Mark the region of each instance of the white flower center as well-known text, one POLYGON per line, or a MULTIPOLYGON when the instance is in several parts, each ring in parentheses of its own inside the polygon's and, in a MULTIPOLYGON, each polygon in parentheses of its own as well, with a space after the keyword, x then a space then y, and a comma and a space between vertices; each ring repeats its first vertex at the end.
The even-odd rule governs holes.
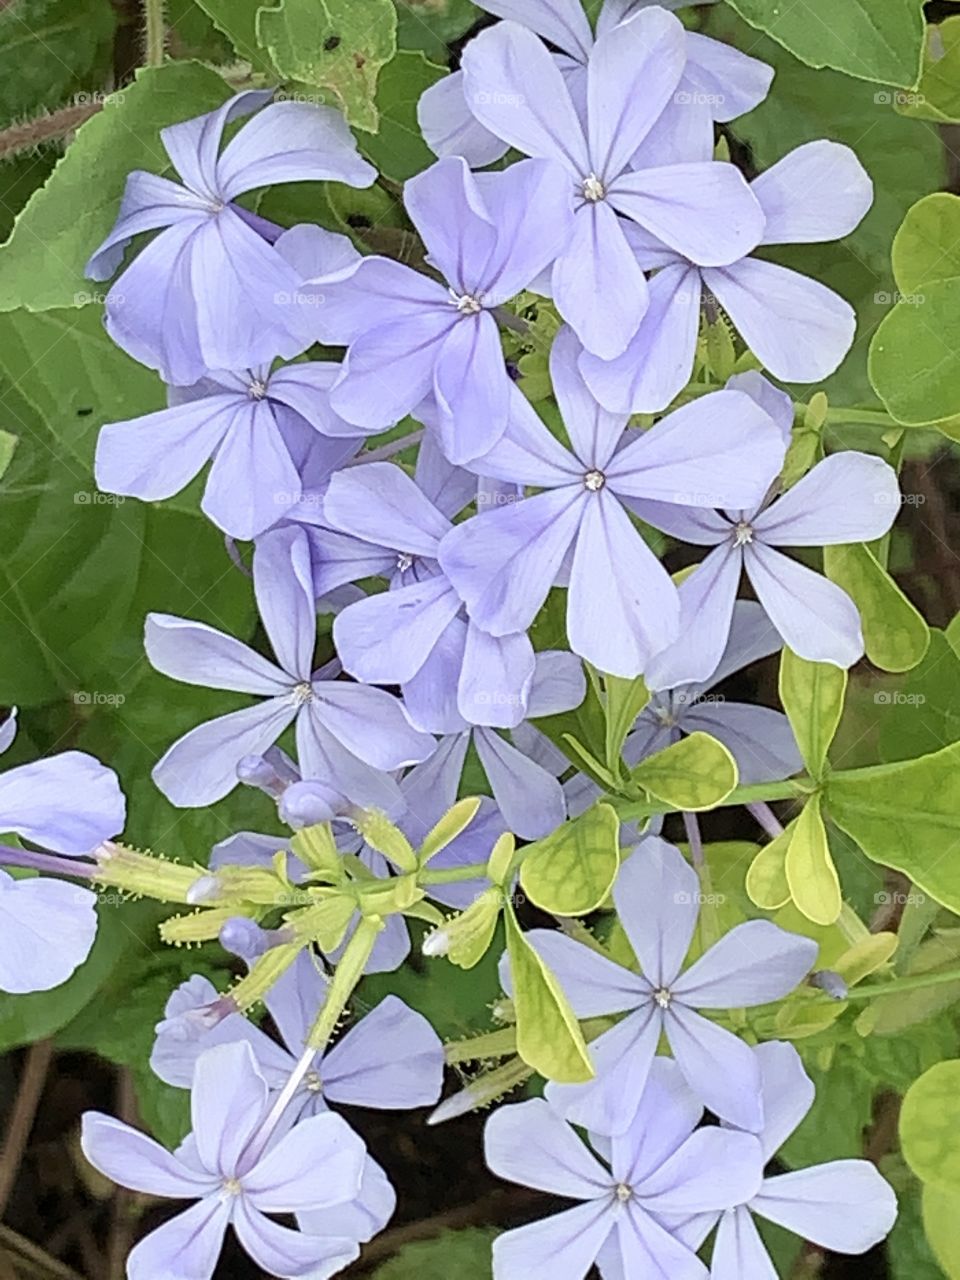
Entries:
POLYGON ((319 1071, 313 1070, 306 1075, 304 1082, 306 1089, 311 1093, 317 1094, 321 1093, 323 1088, 322 1081, 319 1071))
POLYGON ((230 1197, 235 1197, 240 1195, 242 1191, 242 1186, 240 1180, 235 1177, 229 1177, 224 1179, 222 1186, 224 1195, 230 1197))
POLYGON ((590 173, 587 177, 583 179, 581 188, 583 197, 587 202, 596 203, 605 199, 606 195, 606 189, 600 178, 594 173, 590 173))
POLYGON ((629 1185, 621 1182, 615 1187, 615 1195, 617 1200, 621 1203, 625 1203, 631 1199, 633 1195, 633 1190, 629 1185))
POLYGON ((397 558, 397 570, 402 573, 411 569, 415 562, 415 558, 412 554, 406 553, 400 553, 397 558))
POLYGON ((250 384, 248 388, 248 394, 251 399, 258 401, 263 400, 267 393, 267 385, 264 380, 256 378, 250 384))
POLYGON ((659 988, 653 992, 653 999, 660 1009, 665 1010, 669 1008, 672 1001, 672 994, 667 988, 659 988))
POLYGON ((676 727, 677 722, 673 709, 668 706, 662 706, 655 709, 654 713, 661 726, 668 728, 676 727))
POLYGON ((753 542, 754 538, 754 532, 753 527, 748 521, 740 520, 734 528, 734 545, 740 547, 753 542))
POLYGON ((584 487, 591 492, 597 492, 603 488, 606 482, 606 477, 600 470, 590 470, 584 474, 583 479, 584 487))
POLYGON ((483 309, 482 304, 477 297, 471 294, 458 295, 451 287, 450 294, 452 303, 461 314, 468 315, 474 315, 480 313, 483 309))
POLYGON ((313 688, 309 681, 304 681, 297 684, 293 689, 291 693, 292 700, 295 706, 301 707, 311 700, 313 696, 313 688))

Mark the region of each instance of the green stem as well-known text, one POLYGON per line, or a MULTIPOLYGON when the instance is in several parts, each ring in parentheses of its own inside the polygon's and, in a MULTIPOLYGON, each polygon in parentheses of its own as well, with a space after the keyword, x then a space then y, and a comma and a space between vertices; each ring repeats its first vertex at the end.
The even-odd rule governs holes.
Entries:
MULTIPOLYGON (((728 807, 752 803, 788 800, 806 800, 816 789, 816 784, 811 778, 805 776, 777 783, 748 785, 735 788, 716 808, 728 807)), ((642 801, 635 801, 609 795, 605 801, 615 807, 622 821, 631 821, 677 811, 676 807, 655 798, 642 801)))
POLYGON ((881 427, 903 429, 903 424, 898 423, 886 412, 882 410, 875 410, 848 408, 841 406, 834 406, 828 410, 826 421, 828 425, 835 426, 840 424, 851 425, 869 425, 881 427))
POLYGON ((487 878, 487 862, 482 863, 468 864, 453 868, 420 871, 417 882, 424 886, 430 884, 440 885, 487 878))
POLYGON ((144 0, 144 18, 145 64, 150 67, 162 66, 165 57, 166 37, 166 25, 165 0, 144 0))
POLYGON ((846 1001, 862 1001, 874 998, 920 990, 930 987, 952 983, 960 983, 960 969, 952 969, 912 977, 896 979, 884 984, 853 987, 845 998, 846 1001))
POLYGON ((325 1048, 355 988, 359 982, 377 939, 384 926, 384 921, 378 916, 362 918, 338 963, 328 989, 326 998, 307 1040, 307 1045, 317 1051, 325 1048))

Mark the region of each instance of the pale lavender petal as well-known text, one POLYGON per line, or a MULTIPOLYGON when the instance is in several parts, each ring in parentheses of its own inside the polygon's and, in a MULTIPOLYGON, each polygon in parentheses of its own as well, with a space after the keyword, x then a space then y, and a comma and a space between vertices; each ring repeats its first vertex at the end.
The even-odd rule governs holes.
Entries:
POLYGON ((597 1134, 616 1134, 624 1132, 632 1123, 646 1084, 662 1029, 662 1017, 651 1001, 630 1015, 589 1043, 589 1050, 596 1074, 595 1079, 583 1084, 547 1084, 546 1094, 552 1106, 571 1121, 597 1134))
MULTIPOLYGON (((16 995, 37 991, 48 991, 65 982, 86 959, 93 945, 97 930, 96 897, 89 889, 55 879, 40 877, 15 880, 5 872, 0 872, 0 991, 16 995)), ((4 818, 0 823, 10 829, 4 818)))
POLYGON ((439 160, 404 185, 404 204, 427 249, 429 260, 459 294, 473 294, 485 280, 485 267, 496 242, 497 234, 473 175, 465 161, 459 156, 439 160))
POLYGON ((796 148, 751 183, 754 194, 760 203, 766 218, 763 244, 808 243, 836 240, 848 235, 859 225, 873 202, 873 183, 852 148, 821 138, 796 148))
POLYGON ((752 508, 759 504, 782 465, 785 449, 781 434, 768 414, 750 397, 741 392, 724 390, 709 394, 673 412, 614 456, 606 471, 607 483, 619 495, 695 507, 752 508))
POLYGON ((177 807, 201 807, 214 803, 229 793, 238 784, 237 765, 244 756, 261 754, 276 741, 297 715, 297 708, 287 694, 201 724, 176 741, 153 768, 151 776, 162 793, 177 807))
POLYGON ((591 1201, 525 1226, 506 1231, 495 1239, 493 1245, 493 1273, 496 1280, 555 1280, 560 1274, 581 1280, 586 1277, 604 1242, 616 1223, 611 1199, 591 1201))
POLYGON ((219 1187, 219 1177, 195 1171, 149 1136, 112 1117, 90 1110, 82 1117, 81 1146, 86 1159, 100 1172, 123 1187, 150 1195, 173 1198, 192 1199, 205 1195, 219 1187))
POLYGON ((338 531, 321 527, 308 527, 306 531, 311 553, 314 593, 318 600, 348 583, 353 583, 367 577, 380 576, 389 577, 397 566, 397 552, 393 549, 387 549, 338 531))
MULTIPOLYGON (((382 1168, 369 1155, 365 1161, 359 1195, 348 1204, 335 1206, 329 1209, 311 1210, 297 1215, 297 1221, 302 1230, 309 1235, 324 1237, 337 1235, 362 1243, 368 1241, 385 1227, 395 1211, 397 1196, 382 1168)), ((368 968, 366 972, 375 971, 368 968)))
POLYGON ((451 733, 442 739, 427 760, 414 767, 403 779, 402 792, 409 809, 403 820, 404 829, 415 843, 421 843, 425 835, 456 801, 470 738, 470 733, 451 733))
POLYGON ((243 1187, 252 1204, 261 1211, 282 1213, 323 1208, 351 1201, 359 1191, 366 1150, 361 1139, 341 1117, 328 1112, 304 1119, 269 1147, 253 1168, 243 1174, 243 1187))
POLYGON ((619 502, 606 488, 588 496, 578 534, 570 576, 567 609, 567 628, 571 649, 602 671, 630 679, 640 674, 653 656, 677 637, 681 609, 677 590, 658 558, 653 554, 619 502))
POLYGON ((343 1236, 323 1236, 307 1234, 273 1222, 252 1206, 240 1201, 234 1209, 233 1225, 244 1250, 264 1272, 294 1280, 297 1276, 309 1280, 326 1280, 340 1272, 359 1255, 359 1244, 343 1236))
POLYGON ((771 373, 784 381, 820 382, 838 367, 852 344, 856 329, 856 317, 851 305, 825 285, 781 265, 749 257, 726 268, 706 269, 703 274, 704 284, 725 309, 748 346, 771 373))
POLYGON ((841 1253, 861 1254, 880 1242, 891 1230, 897 1216, 897 1201, 893 1190, 871 1162, 850 1159, 831 1162, 767 1179, 758 1195, 751 1201, 751 1208, 759 1215, 822 1247, 841 1253))
POLYGON ((239 405, 237 396, 220 394, 182 404, 131 420, 105 424, 98 435, 95 466, 97 486, 106 492, 135 496, 147 501, 162 500, 180 492, 207 462, 232 422, 239 405))
POLYGON ((357 679, 369 683, 402 684, 414 678, 461 607, 460 599, 444 575, 437 574, 424 580, 371 596, 347 607, 335 619, 333 631, 334 643, 346 670, 357 679))
POLYGON ((563 650, 547 650, 537 653, 535 670, 527 702, 527 714, 531 718, 553 715, 577 708, 586 696, 586 680, 581 662, 573 655, 563 650))
POLYGON ((759 1066, 750 1047, 730 1032, 678 1002, 673 1002, 665 1015, 664 1026, 671 1050, 692 1090, 714 1114, 741 1129, 757 1134, 763 1128, 763 1115, 759 1066))
POLYGON ((752 524, 763 542, 778 546, 818 546, 872 541, 886 535, 900 509, 900 490, 895 470, 877 456, 850 450, 831 455, 821 461, 773 504, 754 518, 752 524))
POLYGON ((414 475, 415 484, 429 500, 447 519, 451 519, 476 498, 478 479, 470 472, 451 463, 445 456, 433 431, 428 431, 420 442, 414 475))
POLYGON ((243 1041, 212 1047, 198 1058, 191 1095, 192 1132, 199 1158, 204 1168, 225 1177, 235 1176, 243 1153, 263 1117, 268 1095, 267 1085, 259 1071, 250 1045, 243 1041))
POLYGON ((648 285, 649 305, 637 331, 625 351, 613 361, 605 361, 587 352, 580 358, 580 367, 591 391, 609 409, 622 414, 657 412, 668 406, 688 382, 693 366, 699 325, 701 289, 699 271, 679 263, 666 267, 655 274, 648 285))
POLYGON ((0 725, 0 754, 8 750, 12 744, 16 736, 17 730, 17 708, 13 707, 9 712, 6 718, 0 725))
POLYGON ((297 225, 284 231, 275 242, 275 247, 294 270, 302 281, 315 280, 329 276, 337 278, 350 273, 364 260, 347 235, 337 233, 311 223, 297 225))
POLYGON ((697 703, 683 715, 683 730, 688 733, 699 731, 712 735, 728 748, 737 764, 740 783, 745 785, 782 780, 803 771, 803 763, 790 722, 783 714, 767 707, 731 702, 711 703, 697 703))
POLYGON ((222 136, 227 124, 250 114, 269 103, 273 96, 274 90, 250 90, 235 94, 213 111, 197 116, 162 129, 160 135, 162 143, 174 166, 189 188, 214 200, 221 197, 217 180, 217 166, 222 136))
POLYGON ((203 225, 195 235, 191 247, 191 281, 195 302, 199 342, 204 364, 213 369, 250 368, 271 362, 278 355, 289 358, 300 353, 306 344, 295 330, 296 291, 300 283, 295 272, 277 251, 243 221, 232 209, 226 207, 203 225))
POLYGON ((204 624, 164 614, 150 613, 146 617, 144 639, 147 656, 153 668, 175 680, 208 688, 217 688, 268 696, 282 696, 290 691, 291 681, 284 671, 238 640, 204 624))
POLYGON ((489 452, 505 431, 508 423, 511 383, 506 369, 496 321, 487 310, 476 315, 463 317, 447 333, 437 355, 432 389, 440 412, 439 432, 443 450, 451 462, 460 465, 469 464, 489 452))
POLYGON ((508 149, 508 145, 491 132, 474 117, 466 102, 463 72, 455 71, 427 88, 420 97, 417 107, 417 120, 424 140, 437 156, 463 156, 472 167, 483 168, 501 158, 508 149))
POLYGON ((793 1045, 785 1042, 772 1041, 756 1046, 754 1051, 760 1065, 764 1108, 764 1128, 758 1136, 762 1146, 765 1160, 770 1160, 798 1127, 812 1107, 815 1099, 815 1088, 805 1069, 799 1054, 793 1045))
POLYGON ((497 232, 497 242, 483 273, 484 300, 488 306, 502 304, 524 289, 549 266, 566 245, 573 228, 573 190, 568 172, 557 162, 546 160, 523 160, 511 165, 507 171, 475 175, 475 180, 497 232))
POLYGON ((604 471, 622 437, 628 422, 628 415, 610 413, 599 404, 586 383, 577 362, 582 358, 592 359, 569 326, 562 326, 551 347, 549 366, 555 397, 575 454, 585 470, 596 469, 604 471))
POLYGON ((457 706, 460 714, 468 723, 503 728, 513 728, 523 720, 534 675, 536 663, 532 644, 524 632, 495 638, 468 622, 457 693, 457 706))
POLYGON ((697 1131, 655 1171, 648 1175, 636 1189, 644 1204, 651 1212, 681 1216, 734 1207, 750 1199, 760 1187, 763 1173, 763 1162, 760 1144, 753 1135, 710 1126, 697 1131))
POLYGON ((727 380, 726 389, 744 392, 757 402, 774 421, 780 430, 787 447, 791 443, 794 420, 794 403, 792 397, 786 392, 776 387, 757 370, 749 370, 743 373, 734 375, 727 380))
POLYGON ((529 759, 492 729, 478 727, 474 732, 474 742, 493 794, 509 830, 524 839, 535 840, 550 834, 565 820, 566 814, 563 791, 556 779, 539 765, 529 759))
POLYGON ((415 726, 429 733, 444 734, 458 734, 469 726, 459 710, 459 683, 462 677, 469 624, 463 616, 457 616, 452 619, 415 675, 403 684, 401 690, 407 715, 415 726))
POLYGON ((842 667, 850 667, 862 657, 864 649, 859 613, 853 601, 840 587, 800 563, 760 542, 750 545, 744 561, 748 576, 761 603, 786 644, 799 656, 815 662, 829 662, 842 667))
POLYGON ((576 213, 571 237, 564 252, 557 257, 551 274, 551 289, 558 311, 576 333, 586 349, 604 359, 614 359, 623 352, 638 328, 648 305, 648 293, 645 277, 624 235, 620 220, 607 200, 583 203, 576 213))
POLYGON ((613 1139, 610 1145, 610 1163, 615 1177, 630 1186, 635 1186, 654 1176, 669 1158, 682 1147, 699 1124, 703 1114, 703 1106, 687 1085, 677 1064, 670 1058, 658 1056, 654 1060, 635 1116, 628 1130, 613 1139))
POLYGON ((228 535, 245 541, 252 540, 286 516, 302 494, 301 479, 282 434, 273 407, 266 400, 237 406, 225 436, 215 455, 201 504, 204 514, 228 535))
POLYGON ((649 985, 647 981, 598 951, 556 930, 534 929, 524 935, 557 978, 577 1018, 591 1018, 632 1011, 649 999, 649 985))
POLYGON ((139 1241, 127 1258, 127 1280, 155 1280, 160 1276, 176 1276, 178 1280, 211 1280, 221 1251, 224 1235, 231 1216, 231 1206, 229 1201, 212 1194, 166 1222, 139 1241))
POLYGON ((484 1155, 489 1168, 498 1176, 514 1183, 574 1199, 591 1200, 605 1196, 611 1187, 611 1177, 569 1125, 558 1117, 544 1100, 534 1099, 521 1103, 502 1106, 491 1114, 484 1127, 484 1155))
POLYGON ((762 210, 739 171, 732 164, 711 161, 678 164, 619 175, 609 189, 608 200, 620 213, 635 220, 671 248, 693 262, 704 265, 723 265, 737 261, 757 246, 763 233, 764 220, 762 210))
POLYGON ((279 529, 258 540, 253 559, 253 575, 257 604, 264 627, 279 662, 292 680, 310 681, 316 637, 316 614, 314 605, 311 562, 308 540, 302 529, 292 526, 279 529))
POLYGON ((85 752, 69 751, 6 770, 0 777, 0 829, 14 832, 49 850, 66 854, 85 854, 123 830, 126 814, 126 802, 115 773, 85 752))
POLYGON ((196 226, 209 215, 209 204, 194 193, 167 179, 139 169, 128 174, 117 219, 111 231, 87 262, 84 273, 87 278, 102 281, 112 276, 122 263, 126 247, 134 236, 179 223, 187 223, 196 226))
POLYGON ((332 1102, 382 1109, 400 1110, 429 1105, 438 1101, 442 1087, 444 1064, 443 1045, 427 1020, 395 996, 389 995, 349 1030, 324 1057, 322 1067, 324 1094, 332 1102))
POLYGON ((394 260, 371 255, 354 266, 339 270, 334 280, 319 279, 317 286, 324 298, 319 313, 330 332, 337 335, 340 342, 351 342, 374 329, 404 321, 419 321, 425 311, 450 312, 451 321, 455 316, 448 290, 440 282, 394 260))
POLYGON ((542 605, 561 568, 568 549, 578 532, 586 491, 581 483, 546 492, 531 498, 481 514, 453 528, 443 541, 439 553, 440 563, 467 606, 472 620, 482 628, 500 636, 527 630, 542 605))
POLYGON ((652 7, 637 14, 608 34, 599 36, 588 61, 588 131, 592 171, 609 180, 625 169, 633 154, 670 100, 681 78, 686 60, 685 31, 678 20, 659 7, 652 7))
POLYGON ((340 365, 334 362, 296 362, 279 369, 270 376, 267 395, 270 401, 277 401, 293 410, 314 429, 325 435, 337 438, 356 438, 357 428, 339 417, 329 405, 329 392, 340 371, 340 365))
POLYGON ((318 722, 350 752, 378 770, 393 770, 425 760, 435 748, 434 739, 428 734, 413 729, 404 713, 402 703, 392 695, 383 690, 351 683, 334 681, 317 681, 314 686, 314 697, 308 705, 309 718, 318 722))
POLYGON ((700 93, 714 99, 711 104, 714 120, 727 122, 747 113, 759 105, 766 97, 774 77, 774 68, 723 42, 688 30, 686 34, 688 62, 687 74, 700 93))
POLYGON ((561 160, 574 178, 583 178, 591 171, 588 150, 580 122, 559 68, 541 40, 529 30, 509 20, 486 30, 469 43, 463 54, 462 64, 465 75, 465 98, 472 113, 492 132, 522 152, 535 157, 561 160))
POLYGON ((818 945, 814 940, 790 933, 765 920, 752 920, 736 926, 725 934, 684 973, 672 983, 671 991, 685 1003, 699 1009, 717 1009, 757 1006, 781 999, 790 993, 811 969, 817 955, 818 945))
POLYGON ((622 866, 613 890, 613 895, 619 916, 647 981, 655 988, 672 986, 691 943, 698 915, 699 881, 696 873, 676 847, 655 836, 643 842, 622 866))
POLYGON ((579 0, 483 0, 478 7, 500 18, 514 21, 528 28, 573 58, 586 61, 594 41, 590 26, 579 0))
MULTIPOLYGON (((699 696, 707 692, 729 676, 781 651, 782 641, 762 607, 755 601, 737 600, 734 607, 732 619, 727 629, 729 634, 721 659, 708 679, 700 683, 691 684, 683 691, 691 703, 699 696)), ((686 683, 678 679, 674 684, 686 683)))
POLYGON ((341 113, 333 108, 304 102, 284 101, 269 104, 241 129, 224 150, 217 164, 217 178, 221 197, 226 201, 255 188, 290 182, 334 180, 356 187, 369 187, 376 178, 376 169, 359 155, 356 142, 341 113))
POLYGON ((619 1248, 619 1272, 602 1272, 604 1280, 660 1280, 706 1280, 707 1274, 705 1266, 694 1253, 638 1204, 631 1203, 617 1222, 617 1244, 619 1248))
POLYGON ((679 740, 679 732, 675 726, 665 726, 654 713, 652 708, 648 707, 639 716, 635 727, 627 737, 622 753, 624 761, 630 766, 636 765, 642 760, 679 740))
POLYGON ((721 1218, 713 1250, 711 1269, 711 1280, 743 1280, 747 1275, 753 1280, 779 1280, 778 1274, 755 1225, 749 1210, 744 1206, 725 1213, 721 1218))
MULTIPOLYGON (((393 320, 362 334, 352 345, 344 362, 340 378, 331 391, 330 401, 334 411, 348 421, 370 430, 383 430, 393 425, 413 410, 432 389, 436 364, 443 344, 449 332, 461 318, 452 304, 442 311, 438 306, 423 308, 403 319, 393 320)), ((375 301, 369 298, 366 302, 368 314, 375 301)))
POLYGON ((648 664, 644 676, 648 688, 654 691, 670 689, 697 679, 710 687, 719 679, 716 675, 735 613, 736 596, 741 575, 742 554, 728 541, 713 550, 680 585, 680 624, 677 638, 648 664))
POLYGON ((715 131, 711 105, 704 101, 702 93, 695 86, 689 61, 671 99, 631 158, 631 168, 638 170, 664 167, 682 163, 713 161, 714 156, 714 137, 715 131))
POLYGON ((324 499, 324 515, 333 526, 373 544, 390 547, 405 554, 432 558, 436 556, 439 542, 451 527, 450 523, 410 476, 394 463, 376 462, 339 472, 332 477, 324 499))
POLYGON ((731 522, 718 511, 708 508, 683 507, 671 501, 667 502, 644 499, 629 499, 626 505, 646 522, 680 540, 696 545, 713 546, 731 539, 733 531, 731 522))
POLYGON ((478 461, 473 468, 488 477, 519 485, 533 485, 539 488, 553 488, 582 481, 583 465, 553 436, 519 387, 513 385, 510 392, 509 419, 505 433, 488 454, 478 461))

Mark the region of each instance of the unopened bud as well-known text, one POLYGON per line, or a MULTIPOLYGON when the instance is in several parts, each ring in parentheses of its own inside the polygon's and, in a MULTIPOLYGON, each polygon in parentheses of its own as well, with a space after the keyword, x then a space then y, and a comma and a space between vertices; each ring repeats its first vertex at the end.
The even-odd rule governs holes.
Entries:
POLYGON ((209 877, 203 868, 187 866, 149 853, 139 851, 113 841, 106 841, 93 853, 98 869, 96 878, 100 883, 137 895, 145 896, 164 902, 192 903, 191 895, 198 881, 209 877))
POLYGON ((823 991, 833 999, 838 1001, 846 999, 849 993, 849 986, 840 974, 831 970, 818 970, 808 978, 809 985, 823 991))

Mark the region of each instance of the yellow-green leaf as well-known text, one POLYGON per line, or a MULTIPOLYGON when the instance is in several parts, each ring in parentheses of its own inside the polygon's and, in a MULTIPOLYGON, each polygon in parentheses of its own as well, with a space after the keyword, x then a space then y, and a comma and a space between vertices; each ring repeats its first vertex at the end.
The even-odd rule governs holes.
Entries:
POLYGON ((830 664, 810 662, 797 656, 789 648, 784 648, 781 659, 779 682, 780 697, 788 716, 808 772, 817 780, 822 776, 829 747, 835 735, 842 714, 847 683, 847 671, 830 664))
POLYGON ((640 712, 649 700, 650 695, 642 677, 631 679, 610 675, 604 675, 606 731, 606 765, 614 775, 619 771, 622 747, 640 712))
POLYGON ((428 833, 421 844, 419 855, 420 866, 424 866, 466 829, 473 820, 481 804, 481 797, 466 797, 457 802, 445 813, 428 833))
POLYGON ((619 866, 619 819, 612 806, 601 803, 560 827, 548 837, 534 843, 525 850, 520 875, 521 885, 532 901, 543 909, 557 915, 568 916, 583 915, 599 907, 613 886, 619 866))
POLYGON ((513 996, 517 1025, 517 1049, 524 1061, 546 1078, 565 1083, 581 1083, 591 1079, 595 1074, 579 1024, 556 979, 523 935, 510 907, 505 911, 506 935, 513 986, 513 996))
POLYGON ((416 871, 418 867, 417 856, 405 835, 379 810, 365 810, 354 820, 354 824, 368 845, 385 856, 399 869, 406 872, 416 871))
POLYGON ((807 803, 797 820, 785 857, 785 872, 792 899, 799 910, 816 924, 829 925, 836 921, 843 906, 839 881, 829 847, 826 829, 820 811, 820 796, 815 794, 807 803))
POLYGON ((960 742, 910 761, 835 773, 825 782, 825 800, 830 817, 874 862, 902 871, 922 891, 956 912, 960 912, 960 784, 960 742))
POLYGON ((922 1214, 925 1233, 932 1250, 948 1280, 960 1280, 960 1189, 948 1190, 925 1184, 922 1193, 922 1214))
POLYGON ((496 886, 503 886, 508 878, 515 851, 516 843, 513 833, 505 832, 496 841, 489 857, 487 867, 487 875, 496 886))
POLYGON ((473 968, 487 952, 493 939, 503 900, 499 889, 490 888, 479 895, 466 910, 456 915, 441 925, 436 936, 443 935, 446 941, 444 953, 452 963, 465 970, 473 968))
POLYGON ((895 933, 885 931, 875 934, 871 934, 855 944, 836 960, 832 967, 846 982, 848 986, 854 986, 888 963, 897 950, 898 938, 895 933))
POLYGON ((746 875, 746 890, 752 902, 763 910, 776 910, 785 905, 792 897, 785 870, 786 855, 796 827, 795 818, 778 837, 762 848, 753 861, 746 875))
POLYGON ((900 1137, 902 1153, 913 1172, 925 1183, 949 1191, 960 1191, 960 1146, 955 1139, 960 1125, 960 1060, 954 1059, 938 1063, 916 1080, 905 1095, 900 1116, 900 1137))
POLYGON ((698 731, 642 761, 631 773, 631 778, 652 795, 676 810, 689 811, 707 810, 720 805, 735 788, 738 780, 737 767, 733 757, 726 747, 708 734, 698 731))
POLYGON ((866 653, 871 662, 882 670, 893 672, 907 671, 918 665, 925 655, 930 643, 930 630, 925 620, 865 544, 849 544, 824 547, 824 569, 827 576, 850 595, 860 612, 866 653))

